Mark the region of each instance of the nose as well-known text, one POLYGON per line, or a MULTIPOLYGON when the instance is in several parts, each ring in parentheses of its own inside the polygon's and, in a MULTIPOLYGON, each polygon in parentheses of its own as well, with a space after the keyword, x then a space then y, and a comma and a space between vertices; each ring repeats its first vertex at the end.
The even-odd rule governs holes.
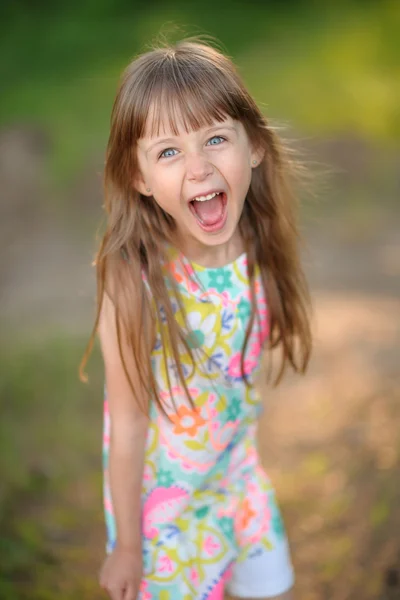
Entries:
POLYGON ((200 153, 192 153, 186 157, 186 164, 187 178, 191 181, 204 181, 207 177, 213 173, 213 167, 211 163, 200 153))

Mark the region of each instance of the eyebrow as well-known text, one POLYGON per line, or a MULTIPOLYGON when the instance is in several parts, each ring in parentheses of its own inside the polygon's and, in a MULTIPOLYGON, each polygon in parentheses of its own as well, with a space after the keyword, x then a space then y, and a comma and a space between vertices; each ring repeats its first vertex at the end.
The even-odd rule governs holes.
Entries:
MULTIPOLYGON (((146 155, 155 147, 162 144, 166 144, 173 143, 176 141, 177 137, 172 137, 168 138, 158 139, 157 141, 150 145, 146 151, 146 155)), ((205 130, 204 133, 206 134, 216 130, 223 129, 231 130, 236 132, 236 131, 235 127, 221 123, 221 124, 216 125, 205 130)))

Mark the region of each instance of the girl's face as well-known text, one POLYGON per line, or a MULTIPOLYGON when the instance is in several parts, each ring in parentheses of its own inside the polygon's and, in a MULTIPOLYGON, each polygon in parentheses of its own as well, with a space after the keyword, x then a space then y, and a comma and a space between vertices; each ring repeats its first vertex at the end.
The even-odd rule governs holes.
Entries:
POLYGON ((138 160, 140 176, 136 183, 137 189, 144 195, 153 196, 158 205, 175 220, 179 236, 185 245, 218 246, 225 244, 234 238, 251 180, 252 170, 260 161, 261 157, 252 149, 249 139, 242 123, 227 116, 225 121, 187 133, 182 122, 178 123, 178 135, 174 135, 166 118, 161 123, 159 135, 152 137, 147 134, 138 141, 138 160))

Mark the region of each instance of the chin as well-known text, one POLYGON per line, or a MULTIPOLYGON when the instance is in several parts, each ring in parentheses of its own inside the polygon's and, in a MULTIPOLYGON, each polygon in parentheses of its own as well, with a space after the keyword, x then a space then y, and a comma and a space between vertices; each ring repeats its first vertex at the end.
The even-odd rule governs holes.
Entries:
POLYGON ((235 234, 236 228, 228 227, 219 232, 210 234, 205 234, 196 236, 198 240, 206 246, 220 246, 229 242, 235 234))

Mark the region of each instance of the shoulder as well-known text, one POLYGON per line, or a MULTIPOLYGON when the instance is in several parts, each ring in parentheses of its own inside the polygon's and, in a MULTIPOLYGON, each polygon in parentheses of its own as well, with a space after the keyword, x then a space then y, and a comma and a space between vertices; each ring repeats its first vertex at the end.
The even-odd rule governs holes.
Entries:
POLYGON ((109 407, 114 419, 119 415, 122 424, 132 417, 136 420, 140 412, 148 413, 148 392, 147 388, 150 369, 149 360, 154 337, 152 329, 153 325, 141 279, 140 265, 134 265, 112 258, 99 281, 99 293, 100 307, 97 331, 99 337, 105 372, 105 378, 109 407))
POLYGON ((127 260, 122 253, 109 257, 103 277, 99 284, 101 296, 101 308, 99 316, 98 331, 101 338, 108 331, 113 331, 117 328, 126 329, 131 332, 136 329, 135 324, 139 324, 141 319, 149 320, 151 311, 150 300, 143 269, 139 261, 127 260))

